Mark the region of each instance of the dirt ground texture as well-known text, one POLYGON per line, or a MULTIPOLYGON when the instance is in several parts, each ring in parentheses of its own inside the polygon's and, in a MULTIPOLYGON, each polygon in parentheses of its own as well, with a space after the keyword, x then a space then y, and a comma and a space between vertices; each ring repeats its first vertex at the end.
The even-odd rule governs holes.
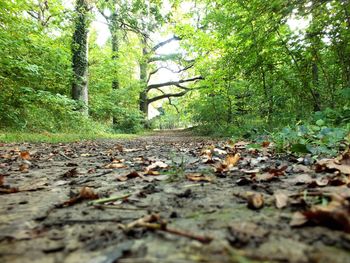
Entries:
POLYGON ((318 163, 309 156, 301 158, 290 155, 283 156, 274 154, 271 145, 266 141, 261 149, 252 149, 246 143, 195 137, 186 132, 161 132, 131 140, 108 140, 54 144, 0 144, 0 262, 89 262, 93 263, 132 262, 325 262, 350 262, 350 185, 347 164, 318 163))

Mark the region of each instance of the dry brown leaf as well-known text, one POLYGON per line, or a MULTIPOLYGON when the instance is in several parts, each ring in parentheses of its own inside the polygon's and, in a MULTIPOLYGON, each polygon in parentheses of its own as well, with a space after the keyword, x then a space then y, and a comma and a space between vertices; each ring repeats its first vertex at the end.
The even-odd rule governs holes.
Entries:
POLYGON ((149 175, 154 176, 160 175, 160 172, 158 171, 150 170, 146 170, 145 175, 149 175))
POLYGON ((238 153, 237 153, 234 155, 230 154, 226 156, 224 163, 229 168, 235 166, 238 162, 240 158, 240 154, 238 153))
POLYGON ((114 150, 115 149, 120 152, 123 152, 123 146, 119 144, 117 144, 114 146, 114 150))
POLYGON ((4 176, 5 175, 0 175, 0 186, 3 186, 5 181, 4 176))
POLYGON ((349 199, 333 193, 331 201, 327 206, 319 205, 311 207, 310 209, 301 213, 302 215, 297 215, 296 217, 290 224, 295 226, 305 224, 306 222, 310 222, 319 225, 325 226, 333 229, 337 229, 342 230, 350 234, 350 201, 349 199), (302 216, 307 220, 304 223, 302 219, 302 216), (299 221, 295 220, 299 217, 299 221))
POLYGON ((65 202, 61 205, 59 206, 70 206, 80 202, 84 200, 91 200, 98 199, 98 196, 91 188, 87 187, 83 187, 77 195, 69 200, 65 202))
POLYGON ((9 188, 5 187, 7 188, 3 187, 0 187, 0 194, 8 194, 15 193, 19 192, 19 189, 15 187, 7 187, 9 188))
POLYGON ((240 142, 235 143, 234 146, 236 149, 245 149, 247 145, 251 144, 248 142, 242 141, 238 141, 240 142))
POLYGON ((212 182, 212 178, 208 176, 204 175, 200 173, 190 173, 192 174, 187 174, 186 177, 188 180, 198 182, 212 182))
POLYGON ((20 153, 20 157, 24 160, 30 160, 31 159, 30 154, 28 151, 21 151, 20 153))
POLYGON ((280 209, 286 207, 288 203, 288 195, 280 191, 276 191, 278 192, 274 193, 275 200, 275 204, 278 209, 280 209))
POLYGON ((124 168, 128 167, 120 160, 113 160, 112 162, 104 166, 104 168, 109 169, 113 169, 124 168))
POLYGON ((337 200, 333 200, 326 206, 317 206, 313 207, 308 211, 304 213, 307 219, 317 224, 324 225, 332 228, 341 229, 346 232, 350 233, 350 206, 349 201, 342 200, 344 202, 340 202, 337 200))
POLYGON ((264 142, 263 141, 261 145, 263 146, 261 147, 267 148, 269 146, 271 142, 265 141, 264 142))
POLYGON ((289 167, 286 165, 284 166, 283 166, 279 168, 273 168, 268 171, 271 174, 275 176, 281 176, 285 174, 285 170, 289 167))
POLYGON ((247 193, 247 204, 248 208, 253 209, 255 210, 260 209, 264 206, 264 198, 262 194, 260 193, 247 193))
POLYGON ((308 186, 309 188, 322 187, 327 186, 329 182, 329 180, 325 177, 321 178, 318 178, 315 180, 309 183, 308 186))
POLYGON ((168 165, 165 163, 161 161, 157 161, 153 163, 146 168, 146 170, 152 170, 163 169, 168 168, 168 165))
POLYGON ((257 169, 249 170, 244 169, 240 170, 244 173, 249 174, 256 174, 260 172, 260 170, 258 167, 257 169))
POLYGON ((117 179, 118 181, 122 181, 123 182, 128 180, 131 179, 139 177, 144 177, 138 173, 139 172, 134 171, 132 172, 131 172, 125 175, 118 176, 117 179))
POLYGON ((62 178, 67 178, 76 177, 78 173, 77 168, 74 168, 68 171, 62 175, 62 178))
POLYGON ((30 165, 27 163, 21 163, 19 166, 19 171, 21 171, 23 173, 28 173, 29 171, 30 165))
POLYGON ((268 173, 265 173, 261 174, 254 174, 250 177, 255 181, 262 181, 266 182, 270 181, 275 180, 278 178, 273 175, 274 174, 268 173))
POLYGON ((316 163, 315 170, 317 172, 332 172, 337 171, 343 174, 350 175, 350 163, 349 165, 347 160, 346 162, 347 159, 340 159, 342 160, 334 159, 322 159, 316 163))
POLYGON ((289 224, 291 225, 289 226, 301 226, 303 225, 308 221, 304 214, 300 212, 295 212, 293 215, 291 220, 289 224))
POLYGON ((206 159, 211 159, 212 157, 212 151, 209 149, 204 149, 200 152, 200 156, 204 156, 208 158, 206 159))

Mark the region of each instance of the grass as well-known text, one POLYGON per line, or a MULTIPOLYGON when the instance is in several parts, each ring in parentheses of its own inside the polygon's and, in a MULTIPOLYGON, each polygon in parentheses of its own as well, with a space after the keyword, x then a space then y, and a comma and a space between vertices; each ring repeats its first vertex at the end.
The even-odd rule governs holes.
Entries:
POLYGON ((95 134, 87 133, 77 133, 73 134, 69 133, 50 133, 46 132, 40 133, 34 133, 12 132, 7 132, 0 131, 0 142, 5 143, 15 143, 32 142, 32 143, 36 142, 57 143, 71 142, 88 140, 105 139, 130 139, 138 137, 140 135, 130 134, 122 134, 100 133, 95 134))

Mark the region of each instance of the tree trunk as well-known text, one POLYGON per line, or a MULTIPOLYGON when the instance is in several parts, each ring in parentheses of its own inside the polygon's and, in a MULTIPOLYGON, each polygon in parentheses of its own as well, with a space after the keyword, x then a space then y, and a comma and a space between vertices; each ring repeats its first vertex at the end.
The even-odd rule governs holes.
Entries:
POLYGON ((77 0, 75 12, 76 12, 75 27, 72 44, 72 64, 74 76, 73 80, 72 89, 72 99, 83 102, 83 106, 81 110, 85 115, 88 115, 88 23, 89 25, 88 16, 89 8, 86 0, 77 0))
MULTIPOLYGON (((318 31, 320 31, 317 26, 314 30, 314 32, 310 32, 311 50, 312 60, 311 64, 312 68, 312 94, 314 101, 313 106, 313 110, 315 111, 319 111, 321 110, 320 101, 320 95, 318 91, 319 87, 319 73, 318 64, 319 56, 320 38, 317 34, 318 31)), ((318 10, 316 8, 316 2, 312 0, 312 19, 311 24, 312 26, 317 23, 318 10)))
POLYGON ((143 37, 142 40, 142 47, 143 45, 142 54, 143 54, 142 59, 139 66, 140 68, 140 81, 143 88, 139 96, 139 108, 145 115, 146 120, 148 117, 148 106, 147 85, 147 70, 148 66, 146 58, 147 54, 148 54, 146 44, 147 46, 147 41, 145 37, 143 37))
MULTIPOLYGON (((118 14, 114 13, 113 13, 109 22, 109 28, 111 35, 112 56, 112 60, 116 67, 119 57, 119 50, 118 27, 118 23, 116 19, 118 14)), ((114 72, 112 83, 112 89, 114 90, 119 89, 120 85, 119 84, 118 76, 117 71, 118 73, 118 68, 116 68, 114 72)), ((112 122, 115 127, 118 123, 117 119, 113 115, 112 122)))
MULTIPOLYGON (((112 54, 112 58, 113 62, 117 62, 117 61, 119 57, 119 48, 118 29, 119 29, 118 26, 116 19, 116 14, 113 14, 110 21, 109 25, 109 29, 111 34, 112 54)), ((117 73, 117 69, 113 78, 112 85, 112 89, 118 89, 119 87, 119 83, 117 73)))

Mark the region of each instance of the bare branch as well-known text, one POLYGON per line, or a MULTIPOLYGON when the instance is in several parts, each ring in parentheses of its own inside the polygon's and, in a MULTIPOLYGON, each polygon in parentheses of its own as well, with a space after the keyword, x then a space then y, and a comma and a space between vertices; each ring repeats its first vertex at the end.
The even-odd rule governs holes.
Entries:
POLYGON ((180 97, 184 95, 188 92, 190 91, 190 89, 177 93, 169 94, 165 94, 161 95, 148 99, 147 103, 149 104, 156 101, 166 98, 175 97, 180 97))
POLYGON ((181 38, 177 36, 174 36, 164 41, 159 43, 152 48, 151 51, 155 52, 155 51, 163 46, 168 44, 169 43, 173 41, 177 41, 182 39, 181 38))
POLYGON ((189 65, 183 68, 178 70, 174 70, 166 66, 162 66, 149 73, 149 74, 148 78, 147 83, 149 83, 151 76, 157 73, 159 70, 164 69, 165 69, 175 74, 178 74, 191 68, 195 65, 194 64, 190 64, 192 65, 189 65))
POLYGON ((180 84, 205 79, 201 76, 196 76, 198 77, 188 78, 190 79, 185 79, 177 81, 171 81, 163 83, 154 84, 148 85, 147 90, 148 91, 162 87, 169 86, 176 86, 183 89, 189 89, 180 85, 180 84))
POLYGON ((153 57, 152 57, 148 59, 148 63, 159 61, 162 61, 173 60, 181 58, 181 54, 177 53, 171 53, 173 54, 160 55, 153 57))
POLYGON ((39 19, 38 13, 32 10, 30 10, 26 12, 35 19, 37 19, 35 20, 39 19))

